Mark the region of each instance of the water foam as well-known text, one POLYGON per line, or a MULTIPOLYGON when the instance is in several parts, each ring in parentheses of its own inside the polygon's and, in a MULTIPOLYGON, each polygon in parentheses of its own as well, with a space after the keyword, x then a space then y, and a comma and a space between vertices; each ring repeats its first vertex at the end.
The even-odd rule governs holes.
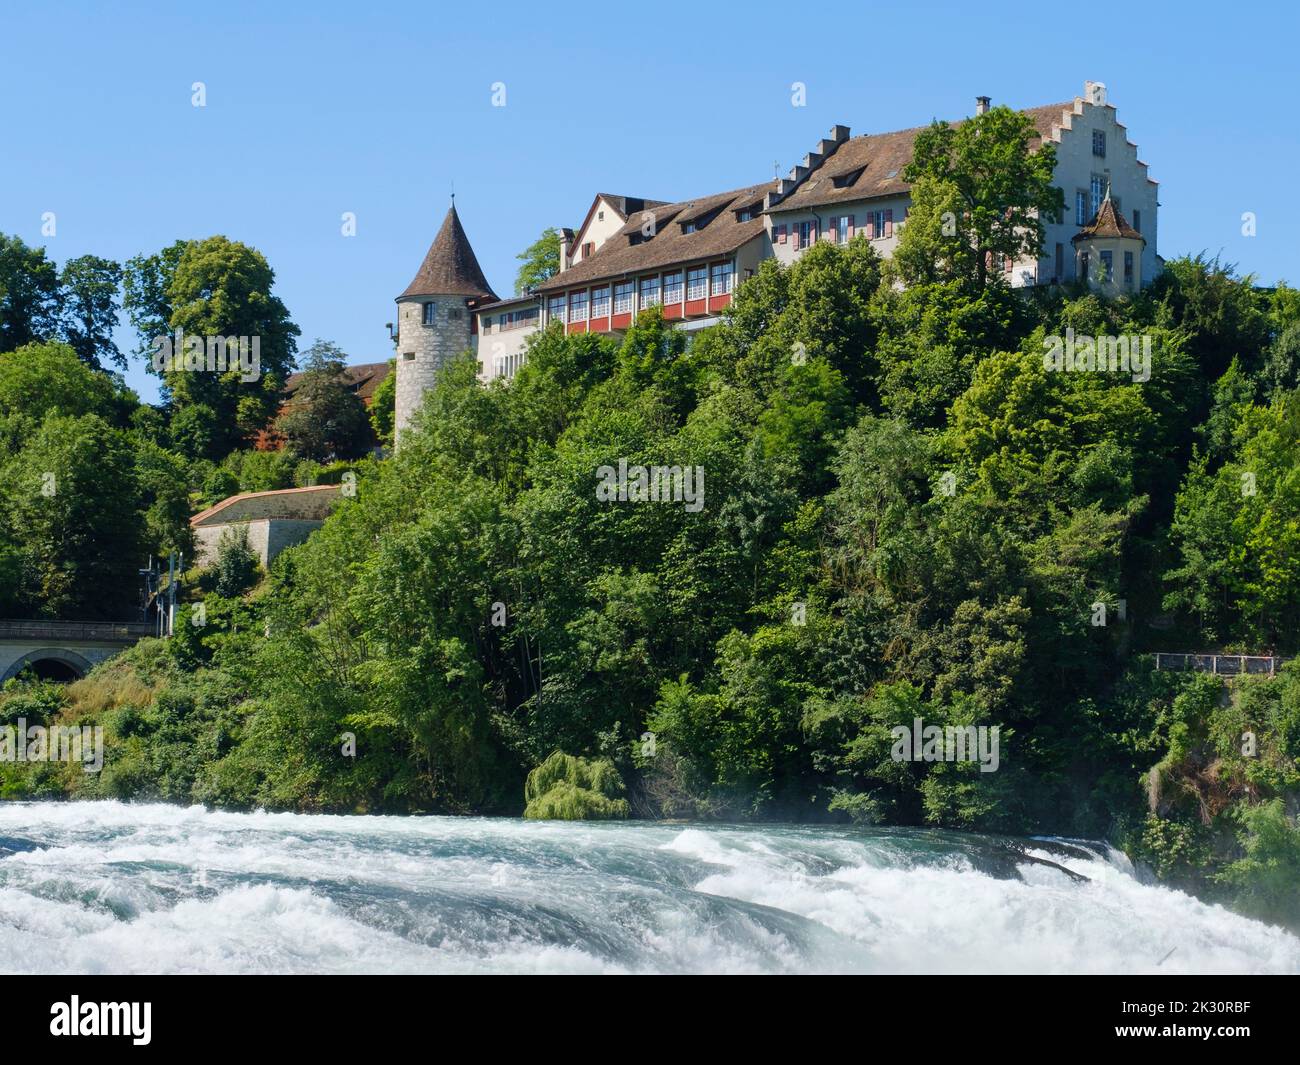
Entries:
POLYGON ((1126 858, 1101 844, 1072 841, 1078 852, 1065 857, 1043 844, 1026 852, 1088 877, 1082 883, 1049 866, 1023 862, 1018 877, 994 877, 972 859, 978 848, 1000 843, 940 834, 823 827, 536 823, 502 819, 352 817, 210 812, 199 808, 107 803, 0 803, 0 969, 12 972, 415 972, 624 973, 651 972, 1300 972, 1300 939, 1136 877, 1126 858))

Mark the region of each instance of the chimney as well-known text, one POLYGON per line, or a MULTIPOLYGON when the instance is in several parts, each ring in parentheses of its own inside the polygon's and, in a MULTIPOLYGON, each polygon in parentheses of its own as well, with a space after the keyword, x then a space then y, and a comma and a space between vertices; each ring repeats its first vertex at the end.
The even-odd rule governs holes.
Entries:
POLYGON ((1085 81, 1084 96, 1085 101, 1096 106, 1105 106, 1107 103, 1107 93, 1106 86, 1103 82, 1089 81, 1085 81))
POLYGON ((573 230, 563 227, 560 231, 559 241, 560 245, 559 249, 560 253, 559 260, 559 271, 563 272, 570 267, 571 246, 574 238, 573 230))
POLYGON ((991 104, 991 98, 988 96, 977 96, 976 101, 976 114, 981 115, 985 114, 989 111, 991 104))

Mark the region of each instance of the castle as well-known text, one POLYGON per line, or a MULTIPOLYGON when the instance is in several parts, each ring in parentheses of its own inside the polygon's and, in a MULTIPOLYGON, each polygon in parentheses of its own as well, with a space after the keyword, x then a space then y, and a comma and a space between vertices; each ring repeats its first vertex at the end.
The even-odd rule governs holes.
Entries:
MULTIPOLYGON (((921 128, 852 137, 847 126, 836 125, 787 177, 685 201, 671 202, 597 193, 577 230, 562 229, 559 271, 527 294, 499 299, 486 281, 453 204, 412 282, 398 298, 396 422, 399 439, 446 359, 469 348, 478 354, 480 379, 510 378, 526 360, 526 338, 554 321, 570 332, 623 332, 643 308, 657 305, 679 329, 694 331, 714 324, 731 299, 736 282, 752 275, 765 258, 791 263, 817 241, 845 242, 864 234, 884 257, 893 253, 910 201, 909 184, 901 177, 921 128)), ((1157 186, 1117 118, 1102 83, 1089 81, 1074 100, 1026 109, 1041 142, 1055 145, 1054 182, 1064 193, 1065 215, 1045 220, 1045 239, 1039 259, 1001 263, 1013 287, 1086 279, 1107 294, 1136 292, 1157 275, 1157 186)), ((976 99, 976 114, 989 110, 988 96, 976 99)))

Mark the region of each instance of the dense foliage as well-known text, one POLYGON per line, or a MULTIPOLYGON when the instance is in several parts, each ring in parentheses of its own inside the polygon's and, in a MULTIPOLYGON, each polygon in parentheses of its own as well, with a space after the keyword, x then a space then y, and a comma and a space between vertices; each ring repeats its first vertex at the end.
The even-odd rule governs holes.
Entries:
MULTIPOLYGON (((1285 286, 1266 292, 1215 261, 1179 259, 1141 296, 1110 301, 1068 286, 1017 293, 968 254, 884 264, 860 237, 843 247, 819 242, 789 268, 768 260, 738 291, 722 322, 691 340, 648 310, 622 338, 548 331, 531 338, 527 363, 511 382, 479 383, 471 354, 447 365, 395 456, 355 464, 356 489, 308 542, 283 554, 261 582, 238 544, 227 544, 215 575, 187 587, 190 603, 173 639, 144 642, 62 693, 19 683, 2 695, 0 714, 103 724, 109 739, 101 775, 44 766, 0 766, 5 793, 118 796, 311 810, 507 813, 545 815, 823 819, 1111 838, 1158 873, 1273 920, 1300 922, 1294 883, 1300 872, 1300 668, 1235 680, 1153 670, 1151 651, 1297 652, 1300 542, 1300 297, 1285 286), (1051 372, 1044 348, 1065 333, 1150 338, 1150 379, 1110 371, 1051 372), (997 771, 972 761, 899 760, 895 730, 915 723, 999 732, 997 771), (692 469, 698 497, 610 499, 602 470, 640 466, 692 469)), ((34 604, 79 594, 42 552, 81 529, 83 501, 35 504, 31 480, 47 468, 88 494, 113 481, 113 545, 129 542, 129 516, 148 513, 152 541, 176 533, 164 430, 123 412, 115 387, 81 387, 65 349, 42 350, 48 374, 0 364, 0 391, 24 409, 6 413, 7 469, 0 593, 34 604)), ((193 504, 239 488, 279 487, 327 472, 290 454, 239 450, 186 469, 193 504)), ((948 173, 934 203, 968 216, 999 202, 948 173)), ((932 169, 977 150, 935 133, 932 169)), ((1007 234, 992 224, 971 246, 996 251, 1007 234)))

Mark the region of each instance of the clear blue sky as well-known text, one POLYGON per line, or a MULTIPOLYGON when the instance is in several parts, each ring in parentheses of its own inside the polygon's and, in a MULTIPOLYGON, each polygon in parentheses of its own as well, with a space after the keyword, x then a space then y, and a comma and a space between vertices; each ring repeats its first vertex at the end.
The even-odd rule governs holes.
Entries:
MULTIPOLYGON (((0 230, 46 246, 57 262, 90 252, 120 260, 183 238, 223 234, 261 249, 277 274, 276 288, 304 335, 335 340, 356 363, 390 357, 385 324, 443 217, 453 180, 462 219, 490 282, 501 295, 511 291, 518 253, 547 225, 578 225, 596 190, 671 200, 755 183, 787 169, 838 121, 860 134, 968 115, 978 94, 1018 107, 1070 99, 1088 78, 1101 80, 1161 189, 1160 252, 1167 257, 1207 249, 1268 281, 1300 281, 1296 48, 1300 25, 1294 0, 1066 6, 992 2, 873 4, 828 0, 815 6, 657 2, 637 5, 354 3, 75 3, 54 1, 0 7, 0 230), (357 213, 357 237, 339 235, 344 211, 357 213), (207 83, 207 107, 190 106, 194 81, 207 83), (1258 236, 1240 235, 1245 210, 1258 215, 1258 236), (807 106, 790 105, 794 81, 807 84, 807 106), (56 237, 41 237, 41 215, 57 214, 56 237), (506 107, 492 107, 492 83, 506 85, 506 107)), ((127 377, 147 400, 157 396, 152 378, 136 365, 127 377)))

